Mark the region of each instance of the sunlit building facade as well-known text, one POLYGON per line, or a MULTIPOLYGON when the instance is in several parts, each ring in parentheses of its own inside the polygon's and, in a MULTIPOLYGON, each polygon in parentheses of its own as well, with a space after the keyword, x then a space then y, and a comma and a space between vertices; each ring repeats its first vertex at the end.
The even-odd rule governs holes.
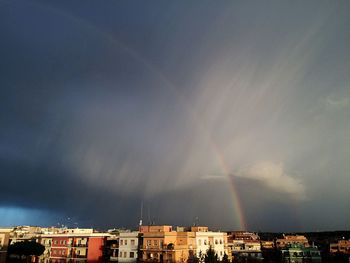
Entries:
POLYGON ((257 261, 262 261, 263 259, 262 255, 260 239, 258 235, 254 233, 250 232, 242 231, 233 231, 227 233, 227 240, 228 238, 227 244, 228 252, 232 259, 240 258, 244 261, 249 258, 253 258, 257 261))
POLYGON ((195 235, 196 243, 196 247, 195 249, 197 258, 198 257, 202 257, 202 255, 205 255, 207 251, 210 247, 214 250, 217 255, 219 260, 223 260, 222 259, 226 253, 228 256, 227 245, 227 233, 221 232, 216 232, 208 231, 208 227, 192 227, 191 230, 195 235))
POLYGON ((138 257, 139 241, 140 235, 138 231, 133 231, 135 232, 123 232, 119 233, 119 256, 118 261, 121 262, 136 262, 138 257))
POLYGON ((187 260, 190 254, 194 251, 196 243, 195 242, 195 234, 192 232, 179 232, 173 231, 172 226, 141 226, 140 230, 142 234, 142 244, 140 256, 140 260, 144 262, 182 262, 187 260))
POLYGON ((341 253, 348 254, 350 255, 350 240, 340 240, 336 243, 334 243, 330 244, 330 252, 333 253, 337 253, 337 252, 341 253))
POLYGON ((42 235, 40 243, 45 246, 45 250, 43 254, 40 258, 39 262, 50 263, 77 262, 105 262, 105 246, 107 238, 110 234, 102 233, 64 233, 60 234, 42 235))
POLYGON ((7 251, 9 244, 10 234, 12 230, 12 228, 3 228, 1 229, 0 230, 0 263, 5 263, 6 261, 7 255, 7 251))
POLYGON ((281 239, 277 239, 276 242, 276 247, 280 249, 291 246, 291 245, 295 245, 299 246, 308 247, 310 246, 308 240, 305 236, 301 235, 283 235, 285 236, 281 239))

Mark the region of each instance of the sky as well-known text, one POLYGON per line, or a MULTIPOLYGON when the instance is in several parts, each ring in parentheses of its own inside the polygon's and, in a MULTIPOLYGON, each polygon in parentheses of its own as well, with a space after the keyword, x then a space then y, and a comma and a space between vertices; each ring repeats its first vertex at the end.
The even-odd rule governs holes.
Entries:
POLYGON ((103 228, 122 227, 135 228, 142 217, 144 224, 205 225, 218 230, 294 231, 349 230, 350 224, 350 3, 346 1, 75 1, 46 1, 2 0, 0 7, 0 225, 60 225, 103 228))

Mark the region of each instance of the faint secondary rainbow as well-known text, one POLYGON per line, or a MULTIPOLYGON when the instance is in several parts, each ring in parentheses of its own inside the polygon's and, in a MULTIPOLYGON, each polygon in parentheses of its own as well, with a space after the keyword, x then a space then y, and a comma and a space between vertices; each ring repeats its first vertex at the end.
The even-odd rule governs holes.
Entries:
POLYGON ((134 50, 122 42, 109 32, 102 30, 88 21, 57 8, 33 2, 30 3, 33 5, 46 10, 44 11, 50 11, 58 15, 66 17, 73 22, 90 30, 89 33, 94 33, 100 36, 121 48, 126 52, 134 59, 140 62, 166 85, 165 86, 174 93, 179 100, 186 108, 196 122, 201 131, 205 131, 211 148, 214 154, 217 158, 218 163, 224 175, 229 182, 230 190, 230 194, 232 199, 233 217, 237 220, 241 230, 246 230, 246 223, 243 209, 242 208, 239 195, 237 191, 234 179, 231 174, 231 170, 221 150, 211 137, 210 133, 202 123, 198 115, 191 105, 186 102, 186 98, 176 87, 163 73, 134 50))

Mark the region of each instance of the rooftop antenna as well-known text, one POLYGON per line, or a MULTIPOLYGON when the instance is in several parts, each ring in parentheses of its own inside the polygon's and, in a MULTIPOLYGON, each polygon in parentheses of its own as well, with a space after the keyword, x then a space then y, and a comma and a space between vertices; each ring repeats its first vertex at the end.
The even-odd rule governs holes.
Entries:
POLYGON ((141 201, 140 216, 139 226, 141 227, 142 226, 143 212, 143 201, 141 201))
POLYGON ((150 210, 150 206, 148 206, 148 219, 149 225, 151 225, 151 221, 150 210))
POLYGON ((194 226, 199 226, 199 218, 197 215, 194 219, 194 226))

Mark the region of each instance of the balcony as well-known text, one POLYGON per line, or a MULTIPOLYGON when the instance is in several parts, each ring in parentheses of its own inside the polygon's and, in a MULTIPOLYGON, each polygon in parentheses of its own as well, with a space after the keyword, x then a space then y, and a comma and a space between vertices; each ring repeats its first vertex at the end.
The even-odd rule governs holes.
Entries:
POLYGON ((86 247, 89 245, 87 243, 83 244, 85 243, 77 243, 72 245, 74 246, 72 247, 86 247))

